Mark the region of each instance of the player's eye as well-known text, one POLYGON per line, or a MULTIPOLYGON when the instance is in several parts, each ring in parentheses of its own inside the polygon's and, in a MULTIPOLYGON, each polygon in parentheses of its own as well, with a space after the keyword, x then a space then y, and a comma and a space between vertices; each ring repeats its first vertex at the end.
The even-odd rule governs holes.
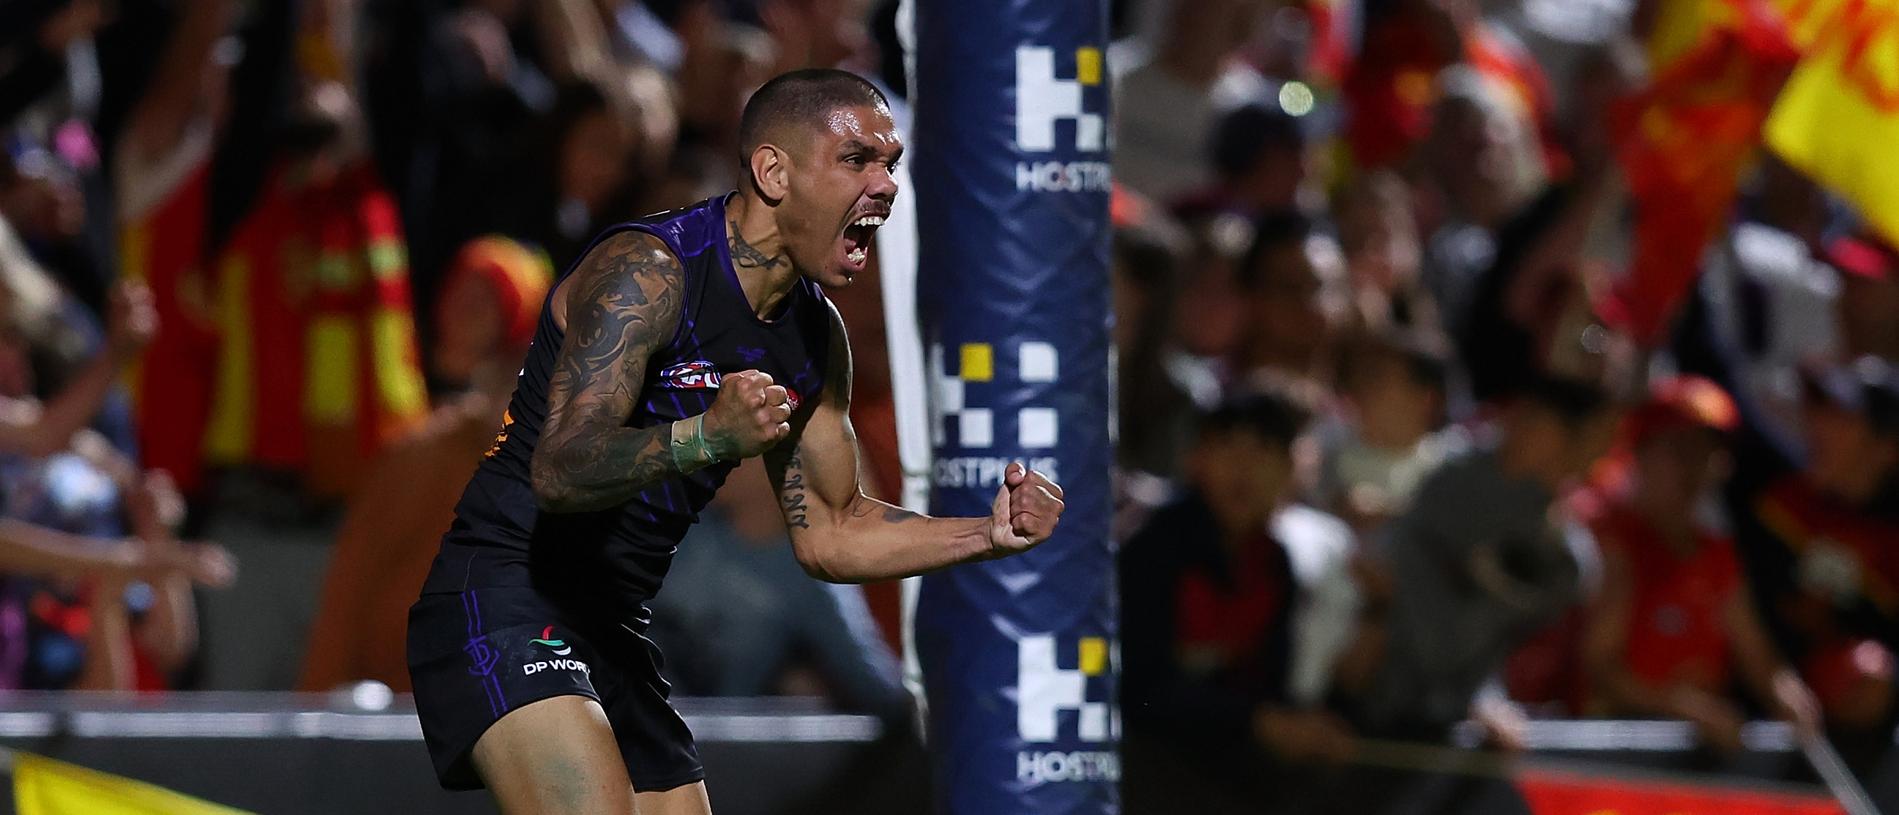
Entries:
POLYGON ((861 168, 865 166, 865 157, 861 154, 851 154, 845 158, 845 162, 854 168, 861 168))
POLYGON ((887 164, 886 171, 892 173, 893 173, 897 170, 901 163, 901 158, 892 158, 887 164))

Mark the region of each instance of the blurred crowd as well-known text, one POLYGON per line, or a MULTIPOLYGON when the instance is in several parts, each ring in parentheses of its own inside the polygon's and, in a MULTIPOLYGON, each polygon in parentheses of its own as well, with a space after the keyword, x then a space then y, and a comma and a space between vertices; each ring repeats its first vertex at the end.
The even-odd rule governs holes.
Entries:
MULTIPOLYGON (((1852 206, 1748 135, 1732 145, 1734 194, 1700 210, 1645 174, 1635 123, 1655 95, 1652 0, 1118 0, 1113 8, 1115 342, 1120 399, 1116 495, 1128 764, 1206 779, 1202 813, 1257 795, 1272 773, 1346 761, 1370 739, 1439 740, 1468 718, 1501 747, 1520 746, 1523 715, 1685 718, 1715 751, 1736 749, 1746 719, 1782 717, 1802 731, 1892 745, 1899 587, 1899 253, 1852 206)), ((602 226, 733 189, 738 115, 750 90, 783 69, 837 65, 878 81, 907 122, 895 0, 3 0, 0 30, 0 688, 325 689, 367 678, 405 689, 402 621, 466 477, 489 444, 551 280, 602 226)), ((669 673, 686 694, 812 693, 903 723, 892 587, 830 589, 802 582, 759 476, 741 473, 681 549, 653 636, 692 644, 669 673)), ((858 358, 854 410, 873 490, 894 498, 899 475, 875 271, 837 296, 858 358)), ((1675 157, 1721 163, 1713 141, 1675 157)))
MULTIPOLYGON (((1647 123, 1679 87, 1656 80, 1657 17, 1669 3, 1422 0, 1292 4, 1213 0, 1153 8, 1144 34, 1116 48, 1115 342, 1120 366, 1119 506, 1124 714, 1130 811, 1247 812, 1306 790, 1340 812, 1367 812, 1410 788, 1355 777, 1331 786, 1313 780, 1391 741, 1449 744, 1456 724, 1470 720, 1493 746, 1522 749, 1526 716, 1686 719, 1712 758, 1741 750, 1744 721, 1778 717, 1804 739, 1827 732, 1858 761, 1892 748, 1899 570, 1899 254, 1862 213, 1762 144, 1759 122, 1778 85, 1733 106, 1753 113, 1752 129, 1662 155, 1698 170, 1732 157, 1729 200, 1718 183, 1669 191, 1647 123)), ((1728 79, 1780 58, 1735 48, 1728 79)), ((1736 91, 1714 81, 1699 101, 1736 91)))

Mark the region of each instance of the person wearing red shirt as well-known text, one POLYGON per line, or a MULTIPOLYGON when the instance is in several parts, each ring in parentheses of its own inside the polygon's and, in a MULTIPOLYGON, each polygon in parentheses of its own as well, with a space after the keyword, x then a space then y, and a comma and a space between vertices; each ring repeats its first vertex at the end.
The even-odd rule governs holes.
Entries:
POLYGON ((1734 404, 1717 385, 1696 376, 1660 381, 1646 402, 1629 415, 1624 428, 1632 466, 1625 487, 1598 494, 1587 514, 1602 551, 1604 580, 1585 624, 1583 655, 1597 712, 1621 716, 1661 716, 1689 720, 1708 743, 1724 751, 1739 750, 1744 713, 1727 694, 1736 679, 1777 716, 1793 722, 1804 739, 1818 732, 1820 707, 1801 679, 1776 652, 1751 603, 1731 541, 1698 522, 1694 508, 1708 494, 1726 465, 1723 442, 1738 422, 1734 404))
POLYGON ((1890 736, 1895 696, 1893 651, 1899 644, 1899 524, 1899 368, 1877 357, 1867 356, 1807 376, 1803 410, 1805 452, 1797 470, 1759 476, 1729 489, 1737 510, 1736 540, 1776 638, 1820 696, 1831 726, 1871 739, 1881 731, 1890 736))
POLYGON ((1312 764, 1342 762, 1356 751, 1355 735, 1344 721, 1315 701, 1303 701, 1299 682, 1309 673, 1315 655, 1300 647, 1320 632, 1311 614, 1318 587, 1309 583, 1300 564, 1333 533, 1350 537, 1343 523, 1290 501, 1296 485, 1291 448, 1307 421, 1308 411, 1298 389, 1289 386, 1234 397, 1200 418, 1181 495, 1153 513, 1123 547, 1118 558, 1122 604, 1122 706, 1127 726, 1124 798, 1129 812, 1255 812, 1263 794, 1283 804, 1286 795, 1309 793, 1280 783, 1286 774, 1309 771, 1312 764))

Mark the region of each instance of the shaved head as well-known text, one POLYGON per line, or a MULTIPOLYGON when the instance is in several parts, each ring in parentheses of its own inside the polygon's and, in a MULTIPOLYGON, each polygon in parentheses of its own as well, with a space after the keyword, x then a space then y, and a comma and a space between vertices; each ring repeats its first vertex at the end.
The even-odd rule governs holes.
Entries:
POLYGON ((842 108, 868 107, 888 112, 887 99, 872 83, 853 73, 837 69, 816 68, 792 71, 771 79, 752 94, 743 112, 740 125, 740 162, 748 165, 752 153, 761 144, 791 142, 804 145, 812 131, 825 127, 827 118, 835 110, 842 108))

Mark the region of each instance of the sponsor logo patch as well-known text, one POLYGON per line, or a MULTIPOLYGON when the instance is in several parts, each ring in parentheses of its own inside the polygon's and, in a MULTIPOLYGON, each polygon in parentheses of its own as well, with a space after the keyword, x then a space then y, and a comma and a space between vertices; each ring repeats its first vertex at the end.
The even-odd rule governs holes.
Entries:
POLYGON ((708 361, 700 360, 667 367, 660 372, 658 379, 659 387, 673 389, 716 389, 720 387, 721 375, 714 364, 708 361))

